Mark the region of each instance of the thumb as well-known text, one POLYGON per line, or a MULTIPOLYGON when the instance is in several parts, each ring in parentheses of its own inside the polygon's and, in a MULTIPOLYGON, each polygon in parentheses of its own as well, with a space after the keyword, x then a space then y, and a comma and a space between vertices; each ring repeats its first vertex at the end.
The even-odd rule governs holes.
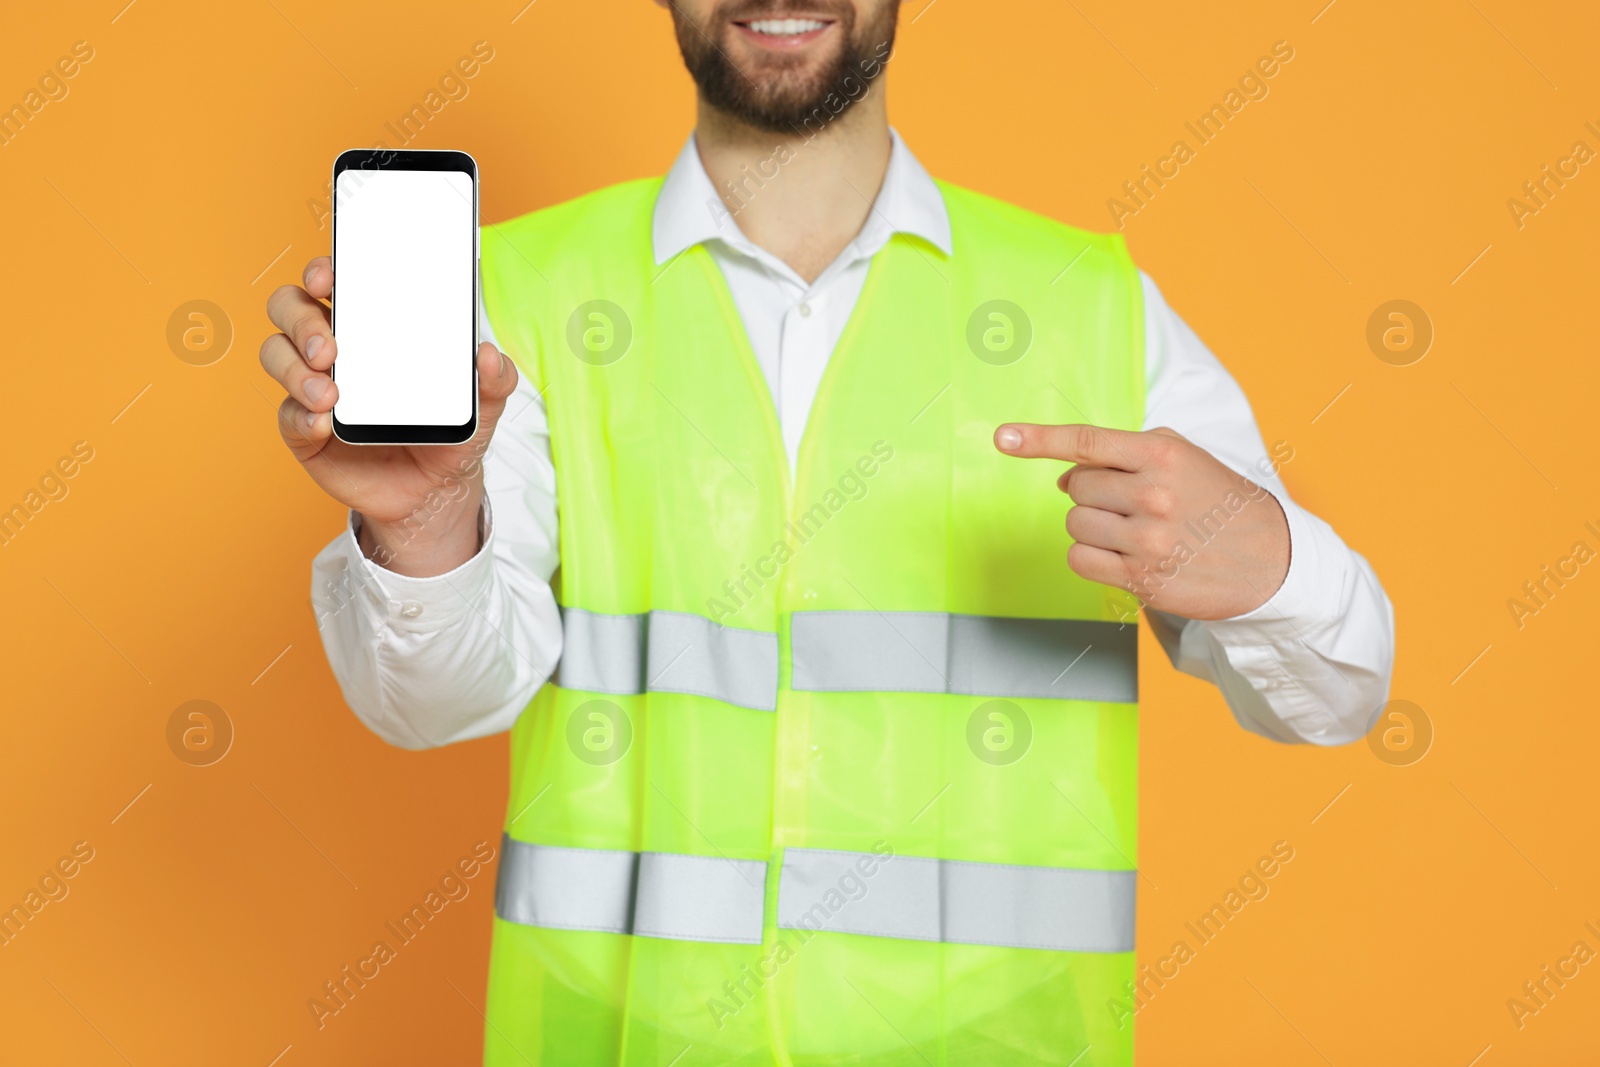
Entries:
POLYGON ((459 447, 475 463, 485 454, 498 423, 504 412, 508 398, 514 390, 519 378, 514 362, 491 343, 485 341, 478 346, 477 367, 479 398, 478 428, 472 438, 459 447))
POLYGON ((519 377, 515 363, 492 343, 484 342, 479 345, 477 357, 480 409, 480 421, 492 423, 498 420, 507 400, 516 387, 519 377))

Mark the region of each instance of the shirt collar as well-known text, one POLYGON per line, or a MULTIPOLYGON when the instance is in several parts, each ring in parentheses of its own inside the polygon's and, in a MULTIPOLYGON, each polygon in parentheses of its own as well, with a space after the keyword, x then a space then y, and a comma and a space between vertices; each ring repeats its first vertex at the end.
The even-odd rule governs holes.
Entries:
MULTIPOLYGON (((655 207, 652 226, 653 252, 657 265, 663 264, 688 248, 710 240, 722 240, 731 247, 748 252, 754 248, 725 207, 701 161, 695 137, 692 133, 663 182, 655 207)), ((935 182, 895 131, 891 129, 891 156, 882 187, 862 231, 853 243, 865 254, 874 254, 894 233, 904 232, 924 239, 949 256, 951 249, 950 223, 945 203, 935 182)))

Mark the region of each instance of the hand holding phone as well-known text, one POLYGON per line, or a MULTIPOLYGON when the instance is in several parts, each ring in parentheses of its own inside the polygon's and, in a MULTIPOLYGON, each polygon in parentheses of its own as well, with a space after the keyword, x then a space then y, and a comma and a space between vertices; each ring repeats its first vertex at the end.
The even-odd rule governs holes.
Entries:
MULTIPOLYGON (((468 347, 465 358, 457 357, 453 341, 439 360, 439 368, 470 385, 471 432, 462 437, 456 420, 462 407, 439 408, 434 423, 352 422, 375 408, 343 405, 349 391, 369 377, 349 370, 353 364, 348 314, 359 300, 342 305, 340 335, 334 338, 334 315, 325 302, 335 296, 334 262, 324 255, 307 263, 302 286, 284 285, 271 294, 267 303, 268 316, 279 330, 262 343, 260 356, 264 369, 288 394, 279 408, 279 430, 286 445, 324 492, 361 515, 361 542, 368 556, 398 573, 426 576, 445 573, 469 559, 478 549, 477 525, 483 490, 481 459, 518 378, 514 364, 490 343, 468 347), (384 434, 369 428, 401 426, 409 437, 413 426, 443 428, 438 436, 462 439, 446 444, 353 444, 334 433, 334 409, 353 436, 384 434)), ((471 317, 464 331, 458 314, 447 319, 471 341, 476 331, 475 254, 454 264, 469 263, 467 312, 471 317)), ((384 351, 371 349, 362 354, 375 365, 362 369, 372 372, 384 367, 384 351)), ((340 277, 341 300, 357 289, 340 277)), ((396 406, 380 412, 386 417, 406 409, 396 406)), ((402 397, 379 398, 377 410, 392 400, 402 397)), ((429 303, 426 294, 415 294, 419 305, 429 303)), ((466 246, 475 248, 475 226, 466 246)), ((347 240, 354 231, 348 228, 337 240, 347 240)))

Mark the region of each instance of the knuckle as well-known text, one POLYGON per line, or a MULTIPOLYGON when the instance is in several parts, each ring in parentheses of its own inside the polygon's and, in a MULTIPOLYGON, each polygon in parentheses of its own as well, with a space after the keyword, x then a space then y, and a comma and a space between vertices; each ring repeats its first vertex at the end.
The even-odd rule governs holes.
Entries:
POLYGON ((1136 491, 1136 502, 1142 512, 1158 518, 1169 518, 1175 507, 1174 495, 1171 490, 1163 486, 1147 484, 1136 491))
POLYGON ((1092 426, 1084 425, 1077 425, 1068 430, 1068 444, 1073 453, 1077 455, 1088 456, 1097 454, 1100 436, 1099 432, 1092 426))
POLYGON ((302 291, 299 286, 284 284, 275 289, 267 298, 267 308, 269 315, 276 321, 286 304, 293 301, 295 294, 302 291))
POLYGON ((1177 458, 1181 443, 1171 437, 1159 436, 1153 440, 1151 448, 1152 458, 1156 464, 1163 466, 1170 466, 1177 458))
POLYGON ((301 312, 296 311, 284 326, 284 330, 298 354, 304 355, 306 343, 309 339, 311 322, 308 316, 301 312))

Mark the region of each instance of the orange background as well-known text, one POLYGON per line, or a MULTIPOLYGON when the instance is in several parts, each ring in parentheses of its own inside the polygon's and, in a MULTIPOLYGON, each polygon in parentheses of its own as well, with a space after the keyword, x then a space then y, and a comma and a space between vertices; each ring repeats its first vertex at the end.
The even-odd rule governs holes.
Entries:
MULTIPOLYGON (((893 121, 933 173, 1083 226, 1110 228, 1106 201, 1281 39, 1296 58, 1126 226, 1134 256, 1248 390, 1266 438, 1291 442, 1290 489, 1373 561, 1397 608, 1399 655, 1393 693, 1424 708, 1436 737, 1420 763, 1392 767, 1364 743, 1333 750, 1273 745, 1237 728, 1214 689, 1172 671, 1146 640, 1140 960, 1155 961, 1279 839, 1295 859, 1138 1014, 1141 1064, 1562 1064, 1593 1056, 1600 1024, 1600 965, 1589 964, 1519 1031, 1505 1002, 1600 923, 1593 667, 1600 566, 1588 566, 1519 630, 1506 603, 1600 521, 1595 429, 1595 248, 1600 228, 1600 163, 1591 163, 1519 230, 1505 201, 1600 124, 1593 4, 1240 2, 1221 5, 912 0, 888 83, 893 121), (1369 314, 1397 297, 1421 304, 1437 329, 1431 352, 1410 367, 1382 363, 1365 342, 1369 314)), ((481 163, 483 217, 491 222, 668 166, 692 123, 692 95, 663 12, 642 0, 240 4, 99 0, 17 6, 0 37, 0 103, 19 99, 76 40, 96 55, 0 154, 7 342, 0 507, 20 500, 81 439, 95 456, 0 554, 6 661, 0 771, 0 906, 18 901, 80 839, 96 856, 0 955, 0 1060, 9 1063, 325 1064, 474 1062, 480 1050, 493 869, 319 1032, 305 1002, 501 823, 507 755, 503 737, 420 754, 386 748, 347 711, 324 659, 308 603, 309 561, 343 520, 281 448, 272 416, 278 395, 257 364, 266 295, 329 246, 305 202, 319 195, 338 150, 372 143, 479 39, 496 55, 415 142, 470 150, 481 163), (168 716, 194 698, 221 705, 237 732, 227 757, 206 768, 181 763, 167 747, 168 716), (225 308, 236 334, 224 359, 203 368, 176 359, 164 336, 173 309, 197 298, 225 308)))

